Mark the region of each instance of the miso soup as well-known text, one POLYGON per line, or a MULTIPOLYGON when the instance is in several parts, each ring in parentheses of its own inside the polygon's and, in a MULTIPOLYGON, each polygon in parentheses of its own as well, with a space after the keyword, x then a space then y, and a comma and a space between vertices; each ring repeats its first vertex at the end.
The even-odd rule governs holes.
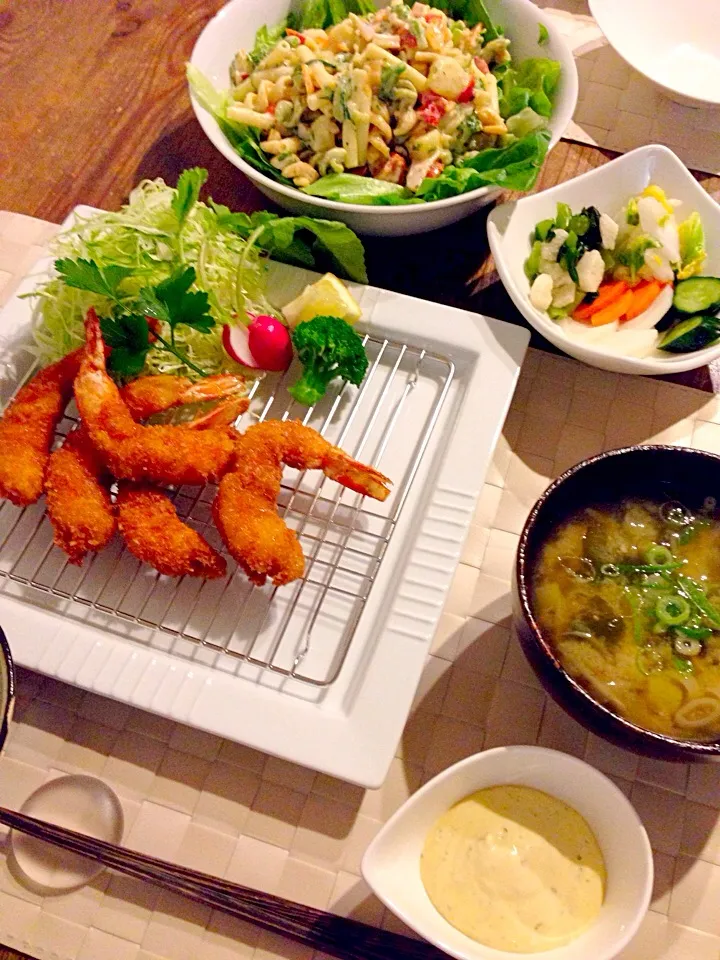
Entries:
POLYGON ((564 668, 596 698, 616 713, 646 729, 684 739, 708 740, 720 736, 720 521, 714 500, 708 498, 701 510, 693 511, 679 502, 654 502, 636 499, 585 508, 560 524, 542 547, 534 571, 532 594, 533 612, 546 638, 552 643, 564 668))

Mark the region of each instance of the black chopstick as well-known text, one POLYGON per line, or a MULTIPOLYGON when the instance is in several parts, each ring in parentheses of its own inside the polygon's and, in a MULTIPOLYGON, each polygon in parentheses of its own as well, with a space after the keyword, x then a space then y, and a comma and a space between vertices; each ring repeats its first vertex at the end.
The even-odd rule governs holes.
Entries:
POLYGON ((0 823, 16 830, 96 861, 123 874, 154 883, 196 902, 211 906, 236 917, 344 960, 440 960, 446 956, 431 944, 370 926, 350 918, 342 917, 161 860, 0 807, 0 823))

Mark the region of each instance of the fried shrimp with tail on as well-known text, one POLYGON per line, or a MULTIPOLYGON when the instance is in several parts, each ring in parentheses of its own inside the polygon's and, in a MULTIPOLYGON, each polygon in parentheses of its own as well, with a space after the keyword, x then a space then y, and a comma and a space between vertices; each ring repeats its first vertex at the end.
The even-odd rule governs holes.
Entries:
MULTIPOLYGON (((54 530, 54 541, 68 556, 71 563, 81 564, 87 553, 100 551, 108 544, 116 529, 116 517, 109 490, 112 479, 82 422, 50 456, 46 472, 45 487, 48 515, 54 530)), ((235 398, 197 417, 192 423, 196 426, 228 424, 247 409, 248 400, 238 394, 247 390, 244 377, 229 375, 218 375, 197 383, 171 375, 139 377, 123 388, 122 396, 134 420, 140 420, 176 407, 214 399, 235 398)))
POLYGON ((72 395, 74 380, 78 372, 84 351, 80 348, 42 370, 20 389, 5 411, 0 421, 0 497, 7 498, 17 505, 24 506, 34 503, 42 495, 44 477, 55 430, 72 395))
POLYGON ((276 502, 280 490, 283 464, 299 469, 320 469, 329 478, 358 493, 384 501, 389 494, 388 479, 374 468, 356 461, 339 448, 332 445, 316 431, 296 421, 268 421, 251 426, 237 441, 234 466, 221 480, 213 508, 215 523, 231 554, 252 581, 260 586, 269 577, 275 585, 283 585, 303 576, 304 556, 297 536, 278 514, 276 502))
MULTIPOLYGON (((168 576, 195 576, 207 579, 223 577, 226 572, 226 560, 202 536, 179 517, 174 505, 168 496, 151 485, 120 481, 116 503, 119 529, 131 553, 138 559, 168 576)), ((234 397, 220 403, 208 413, 198 416, 188 424, 188 429, 205 430, 224 423, 231 423, 247 409, 248 401, 243 397, 234 397)))
POLYGON ((175 484, 202 484, 219 478, 227 468, 233 454, 237 433, 229 426, 211 427, 198 433, 183 425, 162 425, 142 426, 135 422, 118 388, 107 373, 105 359, 105 348, 97 315, 91 307, 85 317, 86 347, 75 383, 75 398, 82 419, 95 446, 109 470, 118 479, 175 484))

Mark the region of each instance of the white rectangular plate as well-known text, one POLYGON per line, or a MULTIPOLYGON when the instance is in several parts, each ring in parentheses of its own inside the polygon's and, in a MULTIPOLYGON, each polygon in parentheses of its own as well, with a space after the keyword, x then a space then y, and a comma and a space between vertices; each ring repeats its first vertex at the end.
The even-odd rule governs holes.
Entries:
MULTIPOLYGON (((4 503, 0 515, 0 617, 19 665, 367 787, 380 786, 396 749, 463 546, 478 495, 513 392, 529 338, 527 330, 471 313, 370 287, 350 285, 364 312, 360 329, 371 336, 371 368, 364 386, 332 392, 307 421, 360 459, 373 463, 395 481, 396 492, 383 504, 361 499, 312 473, 295 475, 296 501, 313 505, 309 521, 291 515, 292 525, 301 528, 304 552, 317 555, 305 570, 309 580, 284 631, 277 657, 288 668, 310 633, 312 642, 302 670, 323 679, 331 676, 348 619, 359 617, 342 669, 333 684, 314 686, 256 666, 247 660, 247 631, 267 613, 261 646, 269 644, 299 586, 252 591, 233 565, 225 583, 170 580, 139 564, 116 542, 81 570, 65 565, 63 555, 53 546, 42 503, 27 509, 19 520, 17 508, 4 503), (372 539, 384 544, 381 562, 369 558, 372 539), (230 657, 219 645, 241 654, 230 657), (44 591, 22 581, 44 584, 44 591), (342 542, 341 552, 327 544, 342 542)), ((24 347, 31 342, 31 302, 15 297, 0 314, 0 399, 5 403, 34 362, 24 347)), ((306 417, 305 409, 292 405, 281 381, 269 377, 255 394, 245 425, 258 415, 306 417)), ((296 295, 314 274, 274 263, 269 276, 270 300, 280 306, 296 295)), ((30 292, 53 268, 48 257, 23 282, 17 294, 30 292)), ((193 506, 191 517, 204 530, 211 491, 193 506)), ((294 495, 285 488, 280 499, 285 505, 294 495)))

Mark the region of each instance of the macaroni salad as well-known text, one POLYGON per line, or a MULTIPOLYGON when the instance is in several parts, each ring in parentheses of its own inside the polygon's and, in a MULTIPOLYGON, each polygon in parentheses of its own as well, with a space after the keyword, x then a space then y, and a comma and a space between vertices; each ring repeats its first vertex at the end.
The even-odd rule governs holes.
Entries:
POLYGON ((509 41, 501 35, 486 41, 484 23, 469 26, 422 2, 409 7, 400 0, 393 0, 389 6, 363 17, 353 13, 328 29, 283 30, 284 35, 256 62, 251 52, 239 51, 231 67, 231 89, 226 119, 257 130, 259 145, 273 169, 300 188, 307 188, 322 176, 348 171, 416 190, 426 178, 438 177, 449 165, 466 163, 483 150, 497 145, 509 131, 500 109, 498 83, 493 68, 510 62, 509 41))

